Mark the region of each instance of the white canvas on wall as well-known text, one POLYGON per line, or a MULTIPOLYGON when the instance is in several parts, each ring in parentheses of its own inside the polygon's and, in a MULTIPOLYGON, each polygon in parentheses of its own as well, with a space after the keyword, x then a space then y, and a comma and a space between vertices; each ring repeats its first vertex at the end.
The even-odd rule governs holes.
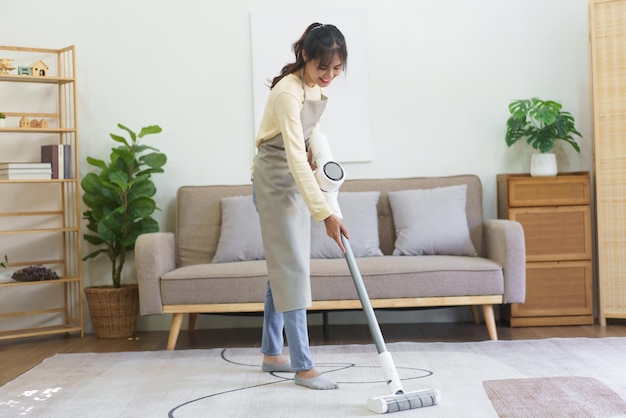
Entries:
POLYGON ((321 129, 328 137, 335 159, 341 162, 357 162, 372 161, 369 108, 366 9, 362 8, 339 8, 335 9, 314 10, 256 11, 251 13, 252 62, 255 134, 258 130, 269 91, 269 81, 278 74, 284 65, 295 61, 292 49, 293 43, 298 40, 304 31, 311 23, 317 22, 336 25, 346 38, 348 53, 347 71, 333 81, 325 93, 328 98, 328 104, 321 123, 321 129))

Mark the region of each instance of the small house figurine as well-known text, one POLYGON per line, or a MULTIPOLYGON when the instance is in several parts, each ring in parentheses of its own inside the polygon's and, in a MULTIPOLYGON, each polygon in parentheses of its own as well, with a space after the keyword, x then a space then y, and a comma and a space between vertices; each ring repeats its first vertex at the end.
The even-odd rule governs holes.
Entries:
POLYGON ((42 119, 39 121, 40 127, 40 128, 44 128, 44 129, 48 128, 48 123, 46 119, 42 119))
POLYGON ((29 128, 30 126, 29 118, 27 116, 23 116, 20 120, 20 128, 29 128))
POLYGON ((39 60, 32 65, 31 66, 31 73, 33 76, 42 77, 46 76, 47 70, 48 72, 48 67, 43 61, 39 60))
POLYGON ((29 126, 31 128, 40 128, 40 122, 36 119, 34 119, 30 121, 29 126))

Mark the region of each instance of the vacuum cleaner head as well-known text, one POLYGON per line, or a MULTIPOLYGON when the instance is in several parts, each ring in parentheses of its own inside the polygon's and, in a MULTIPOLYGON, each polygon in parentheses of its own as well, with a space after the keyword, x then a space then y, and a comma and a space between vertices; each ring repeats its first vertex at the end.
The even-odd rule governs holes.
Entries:
POLYGON ((373 398, 369 398, 367 403, 368 409, 374 412, 383 414, 408 410, 435 405, 440 401, 440 393, 438 390, 428 389, 424 390, 383 396, 373 398))

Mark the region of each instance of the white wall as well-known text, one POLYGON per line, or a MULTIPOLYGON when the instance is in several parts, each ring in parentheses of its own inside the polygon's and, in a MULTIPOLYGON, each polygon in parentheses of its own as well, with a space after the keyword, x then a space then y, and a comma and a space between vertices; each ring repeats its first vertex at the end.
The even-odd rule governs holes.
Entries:
MULTIPOLYGON (((538 97, 560 101, 574 116, 583 135, 580 155, 563 146, 557 150, 560 171, 592 170, 587 0, 319 0, 314 7, 325 8, 365 7, 367 11, 370 114, 370 125, 374 157, 371 162, 348 164, 351 178, 396 177, 475 173, 483 180, 485 216, 496 217, 496 174, 508 172, 528 172, 530 150, 524 147, 506 148, 504 137, 508 103, 513 99, 538 97)), ((0 39, 4 45, 60 48, 74 43, 77 48, 78 123, 82 172, 87 172, 86 155, 105 157, 112 145, 107 133, 115 131, 118 122, 137 129, 150 124, 161 124, 163 133, 148 140, 170 157, 165 174, 155 177, 162 230, 173 231, 175 191, 184 184, 239 184, 248 182, 254 135, 251 69, 250 11, 255 10, 281 10, 298 7, 292 0, 238 0, 230 2, 139 0, 21 2, 0 0, 0 39)), ((108 284, 106 260, 84 263, 85 285, 108 284)), ((453 318, 467 313, 448 310, 408 313, 401 320, 453 318)), ((229 326, 245 323, 245 318, 202 318, 201 326, 229 326)), ((142 318, 140 328, 167 329, 167 317, 142 318)), ((0 97, 0 108, 15 98, 0 97)), ((132 259, 126 276, 133 276, 132 259)), ((276 72, 285 64, 277 61, 276 72)))

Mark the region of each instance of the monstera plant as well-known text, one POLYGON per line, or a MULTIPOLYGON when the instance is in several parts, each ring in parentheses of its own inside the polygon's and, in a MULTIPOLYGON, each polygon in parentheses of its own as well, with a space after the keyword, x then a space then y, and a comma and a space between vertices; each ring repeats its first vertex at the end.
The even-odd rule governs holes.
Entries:
POLYGON ((525 139, 531 147, 543 153, 551 152, 557 140, 563 140, 572 146, 579 153, 580 149, 573 135, 581 136, 580 132, 575 128, 575 121, 571 113, 562 110, 562 105, 556 101, 533 98, 532 99, 516 100, 508 105, 510 116, 507 122, 507 127, 505 139, 507 146, 511 146, 519 140, 525 139))
POLYGON ((576 129, 574 117, 569 112, 563 111, 560 103, 550 100, 542 100, 535 97, 531 99, 515 100, 509 104, 510 115, 507 121, 507 126, 505 138, 506 143, 509 147, 521 140, 525 140, 531 147, 540 152, 532 154, 530 165, 530 176, 555 176, 558 172, 556 156, 552 151, 557 141, 562 140, 571 145, 579 153, 580 148, 574 136, 581 136, 580 132, 576 129))
MULTIPOLYGON (((87 208, 83 213, 88 232, 83 234, 84 239, 96 249, 85 256, 83 260, 94 258, 104 254, 111 261, 112 289, 122 289, 121 280, 127 253, 133 250, 138 236, 144 233, 159 231, 159 225, 152 215, 158 209, 154 198, 156 187, 152 179, 153 174, 162 173, 167 157, 157 149, 143 144, 141 140, 147 135, 161 133, 161 128, 156 125, 143 127, 138 134, 121 124, 117 124, 119 128, 127 133, 128 138, 111 133, 110 137, 120 145, 111 149, 108 161, 87 156, 87 162, 98 170, 89 173, 82 178, 83 201, 87 208)), ((106 286, 85 288, 96 333, 103 338, 126 337, 134 332, 134 321, 132 327, 132 332, 128 330, 121 332, 112 331, 113 335, 105 335, 106 331, 99 332, 94 314, 108 315, 109 310, 92 305, 92 300, 96 299, 95 292, 99 294, 97 298, 101 300, 106 286)), ((129 315, 135 319, 138 303, 136 285, 130 285, 132 295, 123 302, 136 312, 129 315)), ((112 313, 121 308, 111 308, 112 313)))

